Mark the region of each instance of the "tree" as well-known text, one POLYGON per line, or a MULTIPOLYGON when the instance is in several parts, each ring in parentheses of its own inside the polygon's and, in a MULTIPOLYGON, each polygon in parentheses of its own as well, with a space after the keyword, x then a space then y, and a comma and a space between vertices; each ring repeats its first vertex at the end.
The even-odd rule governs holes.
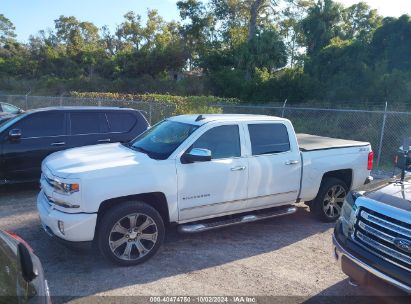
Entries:
POLYGON ((2 14, 0 14, 0 46, 5 46, 3 45, 14 40, 16 36, 15 31, 15 27, 13 23, 7 18, 2 14))
MULTIPOLYGON (((264 70, 271 72, 278 68, 286 66, 287 60, 286 48, 281 38, 275 29, 267 29, 265 30, 260 30, 251 40, 244 43, 239 49, 236 55, 239 61, 239 67, 246 71, 255 72, 255 69, 264 70)), ((252 75, 247 75, 245 79, 250 80, 252 75)))
MULTIPOLYGON (((304 34, 302 29, 301 22, 306 15, 307 11, 309 7, 314 5, 314 0, 286 0, 286 4, 285 8, 281 12, 281 18, 279 21, 280 34, 283 38, 286 45, 289 56, 289 63, 290 67, 294 67, 295 64, 302 61, 301 58, 303 54, 304 34)), ((302 62, 298 65, 302 66, 302 62)))
POLYGON ((198 59, 205 51, 207 47, 213 44, 213 33, 216 20, 210 12, 208 12, 204 4, 197 0, 186 0, 182 1, 178 1, 177 6, 179 10, 181 19, 188 22, 180 26, 181 33, 188 53, 188 66, 190 70, 195 66, 199 65, 198 59))
POLYGON ((360 2, 342 10, 342 18, 343 22, 341 27, 342 31, 342 38, 347 39, 352 39, 356 38, 361 39, 365 39, 369 38, 373 31, 382 25, 382 17, 378 15, 377 10, 372 8, 364 2, 360 2))
POLYGON ((308 16, 302 20, 301 24, 305 38, 305 43, 307 50, 307 55, 310 56, 317 54, 321 49, 328 45, 333 38, 338 37, 340 30, 341 12, 342 8, 341 5, 336 3, 331 0, 319 0, 316 4, 308 9, 308 16))
POLYGON ((397 19, 398 18, 385 18, 383 21, 383 25, 376 30, 372 38, 371 45, 372 60, 377 63, 384 63, 387 67, 388 73, 395 69, 406 71, 411 71, 411 62, 410 58, 411 50, 411 17, 407 15, 403 15, 397 19))
POLYGON ((120 25, 117 29, 116 34, 119 44, 119 50, 123 50, 133 48, 138 50, 141 46, 142 40, 143 39, 142 34, 141 16, 134 13, 134 12, 130 11, 124 15, 124 22, 120 24, 120 25))

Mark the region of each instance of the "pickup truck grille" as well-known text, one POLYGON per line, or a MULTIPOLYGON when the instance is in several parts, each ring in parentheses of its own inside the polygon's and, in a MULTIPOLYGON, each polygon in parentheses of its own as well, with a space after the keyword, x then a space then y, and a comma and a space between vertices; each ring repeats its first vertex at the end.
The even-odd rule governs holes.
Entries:
POLYGON ((411 271, 411 252, 404 248, 400 248, 398 245, 398 239, 406 240, 407 242, 411 242, 411 225, 401 221, 391 218, 367 208, 361 207, 354 231, 353 238, 360 245, 370 252, 403 268, 411 271))

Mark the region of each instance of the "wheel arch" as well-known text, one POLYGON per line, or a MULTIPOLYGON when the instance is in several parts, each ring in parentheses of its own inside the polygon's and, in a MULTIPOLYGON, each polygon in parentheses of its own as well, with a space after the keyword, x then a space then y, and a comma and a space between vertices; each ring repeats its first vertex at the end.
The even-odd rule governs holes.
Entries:
POLYGON ((326 179, 329 178, 336 178, 342 181, 347 185, 349 191, 351 189, 353 178, 353 170, 351 169, 338 169, 340 170, 335 170, 327 172, 323 175, 321 182, 322 185, 326 179))
POLYGON ((96 226, 95 233, 95 239, 97 234, 99 225, 101 220, 108 211, 118 205, 124 202, 135 201, 141 201, 149 205, 158 211, 162 218, 165 225, 170 224, 170 216, 167 199, 164 193, 160 192, 148 192, 150 193, 145 193, 130 195, 109 199, 102 202, 98 210, 96 226))

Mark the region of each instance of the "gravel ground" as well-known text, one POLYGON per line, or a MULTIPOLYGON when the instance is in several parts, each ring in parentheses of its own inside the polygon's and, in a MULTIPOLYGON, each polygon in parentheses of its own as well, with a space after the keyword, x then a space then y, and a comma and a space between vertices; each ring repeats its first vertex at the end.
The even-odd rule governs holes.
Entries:
POLYGON ((55 296, 70 296, 69 300, 87 303, 92 295, 113 296, 132 296, 136 295, 157 296, 180 296, 184 295, 207 296, 223 295, 228 296, 246 295, 251 296, 295 296, 313 300, 328 296, 367 295, 367 290, 350 286, 346 277, 334 262, 331 239, 333 224, 318 223, 309 213, 307 208, 302 204, 298 205, 298 212, 289 216, 236 226, 193 235, 182 235, 173 230, 168 232, 165 243, 156 256, 144 264, 133 267, 116 267, 107 262, 97 252, 78 252, 70 250, 50 240, 41 229, 35 205, 36 190, 32 188, 24 189, 20 188, 0 193, 0 228, 15 231, 31 244, 35 252, 41 259, 50 288, 51 294, 55 296))

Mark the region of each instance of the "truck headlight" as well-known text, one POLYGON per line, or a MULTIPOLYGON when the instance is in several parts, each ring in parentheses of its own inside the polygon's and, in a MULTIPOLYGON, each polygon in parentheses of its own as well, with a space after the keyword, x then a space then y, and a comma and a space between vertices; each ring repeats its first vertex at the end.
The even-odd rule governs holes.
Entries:
POLYGON ((60 183, 61 188, 64 192, 69 193, 78 192, 80 188, 79 184, 77 183, 60 183))
POLYGON ((353 231, 356 220, 356 215, 357 207, 355 203, 356 199, 361 196, 364 193, 352 191, 346 197, 342 208, 341 217, 342 228, 343 234, 347 237, 349 237, 353 231))
POLYGON ((58 191, 64 193, 69 194, 80 191, 80 187, 79 183, 72 183, 64 182, 59 179, 53 177, 49 177, 45 175, 42 175, 42 178, 44 178, 46 182, 58 191))

